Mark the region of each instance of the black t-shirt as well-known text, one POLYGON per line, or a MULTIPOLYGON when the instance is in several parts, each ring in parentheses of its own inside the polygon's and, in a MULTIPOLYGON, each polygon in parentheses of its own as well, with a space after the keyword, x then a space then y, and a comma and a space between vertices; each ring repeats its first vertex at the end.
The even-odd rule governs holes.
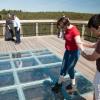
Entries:
POLYGON ((13 23, 11 19, 6 19, 6 27, 7 29, 9 25, 10 29, 13 29, 13 23))

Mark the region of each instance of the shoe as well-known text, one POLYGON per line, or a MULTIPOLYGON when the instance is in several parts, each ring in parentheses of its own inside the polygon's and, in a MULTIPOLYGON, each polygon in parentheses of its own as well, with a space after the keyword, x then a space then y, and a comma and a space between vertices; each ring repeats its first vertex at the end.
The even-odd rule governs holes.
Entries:
POLYGON ((20 42, 15 41, 15 44, 20 44, 20 42))
POLYGON ((12 38, 11 41, 15 41, 16 40, 12 38))
POLYGON ((70 94, 71 94, 76 91, 77 91, 77 89, 76 85, 68 84, 70 85, 66 86, 66 91, 70 94))
POLYGON ((5 41, 10 41, 10 39, 5 39, 5 41))
POLYGON ((56 83, 54 87, 52 87, 52 91, 56 93, 58 93, 60 90, 62 86, 62 84, 60 84, 56 83))

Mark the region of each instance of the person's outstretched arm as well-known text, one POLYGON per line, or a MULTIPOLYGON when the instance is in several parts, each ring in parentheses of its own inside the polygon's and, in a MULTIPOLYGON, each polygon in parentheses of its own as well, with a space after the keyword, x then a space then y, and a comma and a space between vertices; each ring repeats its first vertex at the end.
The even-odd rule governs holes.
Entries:
POLYGON ((83 46, 85 47, 92 48, 96 48, 96 43, 90 43, 82 42, 83 46))
POLYGON ((98 40, 97 43, 93 46, 95 46, 95 49, 93 53, 91 54, 87 54, 87 53, 83 51, 81 54, 82 56, 88 60, 92 61, 96 61, 95 60, 100 58, 100 42, 98 40))
POLYGON ((85 53, 86 52, 82 51, 81 54, 84 58, 90 61, 94 61, 99 58, 100 58, 100 54, 95 51, 90 55, 85 53))
POLYGON ((81 40, 80 35, 78 35, 75 37, 75 41, 78 47, 81 51, 84 51, 84 48, 81 40))

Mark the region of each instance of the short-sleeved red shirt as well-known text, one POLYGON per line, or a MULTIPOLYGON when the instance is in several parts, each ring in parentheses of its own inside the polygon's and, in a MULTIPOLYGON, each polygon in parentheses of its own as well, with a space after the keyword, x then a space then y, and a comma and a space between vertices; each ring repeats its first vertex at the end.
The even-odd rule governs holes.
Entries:
POLYGON ((74 26, 70 29, 66 29, 65 32, 65 37, 64 35, 65 41, 65 46, 66 50, 78 50, 78 47, 75 41, 75 37, 78 35, 80 35, 80 33, 76 27, 77 26, 74 26))

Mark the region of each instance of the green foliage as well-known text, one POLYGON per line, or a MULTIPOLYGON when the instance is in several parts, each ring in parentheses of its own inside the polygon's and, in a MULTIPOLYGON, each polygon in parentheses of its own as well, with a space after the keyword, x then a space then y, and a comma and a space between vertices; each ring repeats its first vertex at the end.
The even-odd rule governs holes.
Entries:
POLYGON ((37 35, 35 33, 35 25, 32 23, 25 23, 23 24, 22 25, 22 30, 24 34, 22 35, 25 36, 30 36, 35 35, 33 36, 37 35))
MULTIPOLYGON (((8 10, 2 9, 4 10, 0 11, 0 20, 5 20, 7 16, 8 13, 13 13, 17 15, 21 20, 35 20, 39 19, 37 20, 48 19, 52 19, 56 20, 65 15, 66 16, 70 18, 72 20, 87 20, 94 14, 83 13, 67 12, 24 12, 20 10, 8 10)), ((36 35, 36 24, 34 23, 35 24, 31 23, 26 23, 28 24, 22 24, 22 29, 24 37, 25 36, 29 36, 33 35, 32 36, 36 35)), ((50 23, 38 23, 39 27, 38 26, 39 30, 39 35, 44 35, 51 34, 50 29, 50 23)), ((86 28, 85 35, 85 39, 90 39, 91 35, 91 32, 90 34, 86 28)), ((54 34, 58 34, 57 33, 56 23, 53 24, 55 24, 54 27, 54 31, 53 29, 54 34)), ((80 24, 76 25, 80 31, 81 34, 82 29, 82 25, 78 25, 80 24)), ((2 35, 2 26, 0 26, 0 35, 2 35)), ((94 38, 90 41, 94 41, 96 39, 94 38)))
POLYGON ((26 20, 24 19, 28 20, 41 19, 57 19, 62 16, 65 15, 69 17, 70 19, 75 20, 88 20, 92 15, 93 14, 82 13, 68 12, 24 12, 20 10, 8 10, 2 9, 4 10, 0 11, 0 15, 2 16, 2 19, 6 19, 7 12, 8 13, 14 13, 21 19, 26 20))

